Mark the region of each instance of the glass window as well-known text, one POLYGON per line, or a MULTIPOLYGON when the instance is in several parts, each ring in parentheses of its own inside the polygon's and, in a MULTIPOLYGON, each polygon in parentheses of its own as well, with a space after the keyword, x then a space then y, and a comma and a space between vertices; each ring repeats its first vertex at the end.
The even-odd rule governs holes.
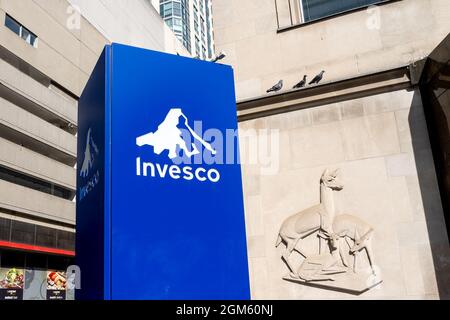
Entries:
POLYGON ((169 27, 170 28, 172 29, 173 25, 173 19, 166 19, 165 21, 166 23, 169 27))
POLYGON ((23 28, 22 31, 22 36, 21 34, 22 39, 24 39, 27 43, 31 43, 31 33, 27 30, 23 28))
POLYGON ((5 26, 9 28, 9 29, 15 33, 20 36, 21 30, 20 32, 21 26, 18 22, 13 19, 8 15, 6 15, 5 22, 5 26))
POLYGON ((170 17, 172 15, 172 11, 173 5, 172 7, 172 2, 168 2, 170 3, 166 3, 162 5, 161 4, 160 11, 163 18, 170 17))
POLYGON ((174 2, 173 5, 173 15, 180 17, 181 17, 181 5, 180 3, 174 2))
POLYGON ((37 246, 50 247, 56 247, 56 230, 51 228, 40 226, 36 226, 36 244, 37 246))
POLYGON ((31 33, 30 36, 30 40, 29 44, 36 47, 37 43, 37 36, 31 33))
POLYGON ((8 241, 10 240, 10 236, 11 220, 9 219, 4 218, 0 218, 0 240, 8 241))
POLYGON ((16 220, 12 221, 12 228, 11 241, 14 242, 28 244, 34 244, 35 242, 35 225, 26 223, 25 222, 15 221, 16 220))
POLYGON ((6 13, 5 20, 5 26, 15 33, 28 43, 33 46, 36 46, 37 42, 37 36, 14 19, 8 15, 6 13))
POLYGON ((57 233, 57 248, 67 250, 75 250, 75 233, 66 231, 58 230, 57 233))
POLYGON ((29 188, 42 192, 46 193, 68 200, 72 200, 75 195, 75 191, 70 190, 36 178, 11 170, 5 167, 0 166, 0 179, 23 186, 29 188))
POLYGON ((382 2, 386 2, 386 0, 382 1, 378 0, 326 0, 328 1, 320 0, 299 0, 301 7, 303 15, 303 22, 306 22, 322 18, 340 13, 354 9, 382 2))
POLYGON ((201 52, 200 51, 200 41, 196 36, 195 39, 195 44, 196 52, 196 56, 200 57, 201 52))
POLYGON ((199 28, 198 23, 194 21, 194 29, 197 34, 199 33, 199 28))
POLYGON ((52 248, 57 248, 67 250, 75 250, 75 232, 66 231, 33 224, 4 218, 0 218, 0 240, 40 246, 52 248))
POLYGON ((183 31, 183 27, 182 20, 178 18, 174 18, 173 21, 173 30, 176 31, 181 32, 183 31))

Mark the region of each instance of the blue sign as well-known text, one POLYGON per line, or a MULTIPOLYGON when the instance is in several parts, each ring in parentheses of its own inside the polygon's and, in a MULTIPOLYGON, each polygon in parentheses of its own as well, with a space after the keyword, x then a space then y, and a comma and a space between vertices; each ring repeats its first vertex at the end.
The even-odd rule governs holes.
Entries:
POLYGON ((82 299, 250 299, 241 174, 238 151, 237 122, 232 68, 228 66, 115 44, 106 47, 79 102, 79 123, 77 203, 77 258, 81 268, 82 288, 77 296, 82 299))

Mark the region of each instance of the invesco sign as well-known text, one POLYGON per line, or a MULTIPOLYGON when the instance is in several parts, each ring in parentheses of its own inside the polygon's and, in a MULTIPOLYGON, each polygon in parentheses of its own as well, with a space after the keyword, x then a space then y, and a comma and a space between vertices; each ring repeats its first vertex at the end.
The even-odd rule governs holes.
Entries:
MULTIPOLYGON (((185 158, 189 159, 194 156, 200 153, 197 145, 201 144, 211 155, 215 155, 217 152, 210 144, 204 140, 191 128, 187 117, 180 108, 171 108, 167 114, 164 120, 158 127, 156 131, 145 134, 136 138, 136 145, 140 147, 148 146, 153 148, 153 153, 160 156, 165 152, 170 160, 176 159, 180 162, 182 152, 185 158)), ((166 178, 177 180, 193 181, 217 183, 220 179, 220 172, 214 168, 194 167, 186 165, 180 166, 176 164, 165 164, 143 161, 141 157, 136 157, 136 175, 142 177, 148 177, 165 179, 166 178)))
POLYGON ((76 258, 81 270, 94 270, 83 275, 76 299, 151 300, 241 300, 250 298, 241 173, 239 153, 236 110, 232 70, 229 66, 137 48, 114 44, 106 47, 95 67, 79 100, 78 113, 79 135, 77 153, 77 220, 76 258), (137 266, 146 272, 136 272, 137 266), (173 81, 173 74, 177 75, 177 81, 173 81))

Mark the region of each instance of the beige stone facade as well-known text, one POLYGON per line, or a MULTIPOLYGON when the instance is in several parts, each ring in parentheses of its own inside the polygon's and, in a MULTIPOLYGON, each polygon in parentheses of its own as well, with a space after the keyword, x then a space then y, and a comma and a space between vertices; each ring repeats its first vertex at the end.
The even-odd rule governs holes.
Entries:
MULTIPOLYGON (((273 175, 262 175, 257 165, 243 167, 245 203, 252 297, 258 299, 356 298, 440 298, 437 281, 442 281, 442 275, 436 275, 436 265, 449 258, 448 240, 420 96, 419 92, 401 90, 353 100, 242 122, 239 128, 243 130, 265 128, 280 130, 280 171, 273 175), (295 284, 281 279, 289 272, 281 258, 285 245, 275 248, 275 244, 281 223, 291 215, 319 203, 319 180, 325 168, 340 168, 344 187, 343 191, 335 192, 336 214, 349 213, 364 219, 374 227, 375 231, 373 246, 376 266, 380 268, 383 284, 359 296, 295 284)), ((317 253, 317 237, 300 242, 299 246, 312 254, 317 253)), ((441 294, 449 293, 448 283, 441 282, 441 294)), ((365 272, 369 265, 361 257, 360 272, 365 272)), ((295 252, 292 256, 298 267, 303 258, 295 252)))
MULTIPOLYGON (((311 77, 323 70, 327 71, 324 82, 331 82, 359 75, 367 74, 407 65, 428 55, 450 31, 450 2, 443 0, 411 0, 395 1, 379 6, 377 11, 363 10, 302 26, 295 29, 277 32, 277 18, 274 0, 214 0, 213 4, 216 51, 225 50, 229 55, 223 62, 233 66, 235 71, 237 96, 238 100, 259 96, 279 80, 284 79, 286 87, 292 88, 306 73, 311 77), (379 19, 379 25, 371 28, 371 22, 379 19)), ((286 14, 283 8, 287 0, 277 0, 280 15, 286 14)), ((285 18, 281 17, 280 26, 284 25, 285 18)))
MULTIPOLYGON (((274 0, 251 0, 241 1, 215 0, 214 5, 216 46, 218 51, 224 50, 229 54, 223 62, 234 66, 243 156, 248 155, 252 145, 246 133, 276 131, 279 143, 272 148, 279 170, 266 172, 267 163, 250 164, 244 159, 243 176, 251 290, 254 299, 450 299, 450 251, 444 213, 421 94, 414 75, 417 62, 430 54, 450 31, 450 3, 446 1, 412 0, 394 1, 302 25, 287 27, 285 13, 281 7, 283 0, 277 0, 279 23, 274 0), (366 291, 352 292, 345 285, 336 289, 330 281, 325 285, 302 281, 291 281, 293 276, 282 257, 287 245, 284 240, 276 247, 280 226, 290 217, 321 202, 320 184, 324 170, 338 169, 344 189, 332 193, 336 218, 347 213, 363 220, 373 228, 372 243, 374 266, 381 283, 366 291), (322 70, 327 70, 320 85, 298 90, 291 89, 306 73, 310 79, 322 70), (285 86, 279 93, 266 95, 265 91, 282 78, 285 86), (371 19, 377 19, 378 24, 374 27, 371 19)), ((316 232, 298 242, 290 257, 295 273, 304 266, 309 257, 319 254, 319 240, 316 232), (307 258, 298 253, 296 248, 306 254, 307 258)), ((367 277, 369 287, 372 273, 363 249, 358 255, 357 274, 367 277)), ((347 251, 357 243, 351 240, 347 251)), ((354 256, 346 252, 347 258, 354 256)))

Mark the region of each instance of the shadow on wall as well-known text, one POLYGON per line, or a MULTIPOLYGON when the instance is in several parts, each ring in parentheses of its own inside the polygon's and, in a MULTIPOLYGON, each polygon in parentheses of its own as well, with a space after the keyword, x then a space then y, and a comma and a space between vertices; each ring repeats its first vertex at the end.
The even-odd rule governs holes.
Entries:
MULTIPOLYGON (((434 271, 439 292, 440 299, 450 299, 450 251, 446 221, 448 226, 448 214, 445 209, 445 200, 442 193, 441 183, 439 183, 440 187, 440 191, 435 187, 438 183, 438 176, 440 181, 442 172, 435 166, 432 152, 430 152, 430 145, 429 141, 432 135, 430 131, 430 138, 427 131, 427 124, 423 121, 424 113, 424 109, 428 105, 422 99, 420 92, 416 91, 414 95, 408 119, 411 133, 413 151, 418 175, 420 192, 422 200, 425 217, 434 265, 434 271)), ((430 123, 427 116, 428 127, 430 127, 430 123)), ((413 208, 419 210, 422 208, 413 208)))

